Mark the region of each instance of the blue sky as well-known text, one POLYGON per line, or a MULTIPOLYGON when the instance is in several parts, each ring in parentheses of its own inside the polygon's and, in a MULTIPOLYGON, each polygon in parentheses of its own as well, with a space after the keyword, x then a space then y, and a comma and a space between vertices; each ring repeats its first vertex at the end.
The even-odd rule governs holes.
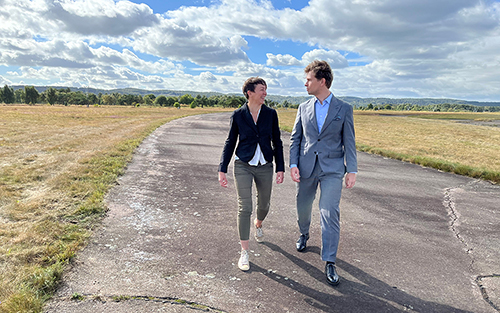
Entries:
MULTIPOLYGON (((146 3, 153 9, 154 13, 164 14, 167 11, 174 11, 178 9, 183 6, 186 7, 204 7, 219 3, 216 1, 204 0, 186 1, 182 1, 158 0, 156 1, 130 1, 138 4, 142 3, 146 3)), ((270 1, 275 9, 281 10, 285 8, 291 8, 295 10, 300 10, 308 5, 309 1, 301 1, 289 0, 291 1, 283 0, 278 1, 270 1)))
POLYGON ((0 85, 45 85, 109 89, 129 87, 154 90, 161 89, 228 92, 240 92, 242 83, 250 76, 262 76, 268 84, 268 93, 297 96, 305 95, 303 67, 315 59, 328 60, 334 71, 333 93, 340 96, 377 97, 412 97, 451 98, 482 101, 500 101, 500 2, 490 0, 404 0, 313 0, 309 1, 275 0, 115 1, 111 0, 0 0, 0 85))

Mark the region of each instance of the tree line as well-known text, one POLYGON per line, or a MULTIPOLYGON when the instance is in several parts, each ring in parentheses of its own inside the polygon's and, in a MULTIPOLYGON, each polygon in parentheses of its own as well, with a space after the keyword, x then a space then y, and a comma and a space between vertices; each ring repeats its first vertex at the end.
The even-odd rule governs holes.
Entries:
MULTIPOLYGON (((12 104, 13 103, 25 103, 31 105, 39 103, 53 105, 57 104, 62 105, 123 105, 130 106, 151 105, 165 107, 175 107, 188 106, 192 108, 199 107, 220 107, 237 108, 244 104, 246 100, 243 96, 231 95, 213 95, 208 97, 204 95, 199 95, 193 96, 189 94, 185 94, 181 96, 170 96, 149 94, 143 95, 119 93, 117 92, 109 93, 85 93, 81 91, 73 91, 69 88, 54 88, 50 87, 41 93, 33 86, 26 86, 22 89, 15 90, 6 84, 0 91, 0 103, 12 104)), ((360 110, 386 110, 409 111, 455 112, 500 112, 500 106, 479 106, 468 104, 445 103, 424 105, 411 103, 391 104, 374 104, 370 103, 366 105, 354 105, 354 108, 360 110)), ((297 108, 299 104, 293 104, 291 101, 285 100, 281 102, 265 99, 266 106, 281 108, 297 108)))
POLYGON ((439 112, 500 112, 500 106, 478 106, 466 104, 460 104, 446 103, 426 105, 408 104, 410 103, 394 105, 390 104, 384 104, 374 105, 371 103, 363 107, 362 105, 356 109, 363 110, 385 110, 408 111, 416 111, 439 112))
MULTIPOLYGON (((97 95, 93 93, 85 93, 81 91, 73 91, 69 88, 60 88, 58 89, 50 87, 41 93, 37 91, 34 86, 26 86, 22 89, 15 90, 6 84, 0 91, 0 103, 12 104, 15 103, 24 103, 30 105, 40 104, 59 105, 124 105, 129 106, 152 105, 164 107, 175 107, 188 106, 192 108, 199 107, 221 107, 238 108, 246 102, 245 97, 233 95, 215 95, 208 97, 204 95, 198 95, 194 97, 188 93, 181 96, 171 96, 148 94, 145 95, 123 94, 115 92, 108 94, 98 93, 97 95)), ((280 105, 278 102, 266 100, 266 105, 275 107, 280 105)))

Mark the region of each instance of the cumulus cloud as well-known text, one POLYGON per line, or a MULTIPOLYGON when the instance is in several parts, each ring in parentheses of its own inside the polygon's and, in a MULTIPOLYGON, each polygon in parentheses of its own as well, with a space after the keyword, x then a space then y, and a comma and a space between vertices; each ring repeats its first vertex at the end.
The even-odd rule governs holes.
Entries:
POLYGON ((164 73, 175 70, 178 68, 174 63, 164 60, 160 60, 156 62, 150 62, 143 60, 131 51, 125 48, 122 52, 106 47, 93 48, 84 42, 66 42, 58 40, 50 40, 52 41, 41 42, 29 41, 23 50, 19 49, 14 49, 0 56, 0 63, 22 66, 40 66, 70 68, 89 68, 97 66, 105 66, 111 64, 118 66, 123 66, 150 73, 164 73))
POLYGON ((151 26, 159 22, 159 19, 147 5, 143 4, 138 5, 127 1, 114 2, 113 0, 90 0, 76 1, 66 0, 64 1, 47 1, 48 9, 43 15, 46 19, 60 22, 61 28, 69 32, 85 35, 107 35, 114 36, 127 35, 139 28, 147 26, 151 26))
POLYGON ((17 80, 32 84, 33 81, 42 80, 46 82, 46 85, 61 86, 89 87, 93 87, 105 89, 124 88, 129 87, 147 89, 163 89, 167 88, 180 89, 183 85, 181 80, 166 81, 165 78, 157 75, 145 75, 140 73, 123 67, 105 66, 98 66, 77 71, 65 68, 56 68, 44 67, 40 68, 26 67, 21 67, 14 73, 17 78, 17 80), (55 78, 47 81, 47 77, 55 78))
POLYGON ((269 66, 299 66, 303 63, 291 55, 288 54, 284 55, 280 54, 276 55, 270 54, 272 53, 267 53, 266 56, 267 56, 267 60, 266 64, 269 66))
POLYGON ((303 55, 301 60, 299 60, 289 54, 285 55, 277 54, 279 55, 274 55, 270 53, 265 54, 268 58, 266 64, 269 66, 306 66, 311 62, 315 60, 323 60, 328 62, 333 69, 342 68, 349 66, 349 63, 345 57, 336 51, 329 51, 322 49, 315 49, 307 52, 303 55))
POLYGON ((222 65, 234 62, 243 61, 249 62, 247 55, 241 50, 241 46, 246 43, 240 36, 232 36, 229 38, 222 37, 206 32, 201 28, 197 26, 193 26, 182 20, 172 20, 166 19, 161 21, 158 27, 139 30, 132 36, 134 40, 131 44, 134 49, 141 52, 151 54, 178 61, 187 60, 199 65, 212 66, 222 65))
POLYGON ((0 76, 0 87, 3 87, 4 85, 8 85, 12 84, 12 82, 1 75, 0 76))
POLYGON ((324 60, 328 62, 332 68, 332 69, 343 68, 348 66, 348 62, 346 58, 337 51, 329 51, 321 49, 316 49, 305 53, 302 58, 302 63, 305 65, 315 60, 324 60))
POLYGON ((303 67, 314 59, 327 60, 335 71, 334 88, 342 94, 364 96, 395 95, 459 97, 479 100, 500 99, 500 73, 496 70, 500 64, 500 4, 494 1, 470 0, 413 0, 401 1, 379 0, 311 0, 300 10, 274 8, 271 0, 220 0, 206 6, 184 7, 156 15, 148 5, 124 1, 100 0, 0 0, 0 65, 8 68, 0 74, 5 81, 37 81, 41 84, 91 84, 98 86, 141 86, 198 90, 201 81, 210 82, 213 89, 225 92, 239 92, 241 83, 249 76, 262 76, 268 81, 270 92, 303 95, 303 67), (281 51, 260 51, 264 64, 253 63, 247 54, 253 49, 245 38, 251 37, 272 41, 284 41, 311 46, 309 51, 295 54, 293 49, 281 51), (191 63, 197 68, 186 73, 191 63))
POLYGON ((213 74, 210 72, 204 72, 200 74, 200 80, 207 82, 211 82, 212 83, 217 81, 217 79, 214 74, 213 74))
MULTIPOLYGON (((391 71, 401 80, 394 80, 393 87, 400 82, 422 79, 437 79, 473 60, 462 58, 466 55, 479 52, 479 48, 498 36, 499 26, 498 3, 465 0, 449 1, 407 1, 401 2, 360 0, 352 2, 324 0, 312 0, 307 7, 299 11, 289 9, 277 10, 270 9, 269 3, 236 0, 232 1, 222 1, 219 5, 208 8, 187 8, 171 14, 177 18, 190 21, 190 25, 196 25, 206 32, 213 31, 226 36, 236 33, 243 35, 282 40, 291 40, 307 43, 313 46, 321 46, 325 49, 315 49, 303 55, 301 60, 289 54, 277 54, 267 53, 267 66, 277 67, 300 66, 315 58, 328 60, 334 69, 340 70, 349 68, 349 60, 338 51, 352 52, 361 56, 360 61, 367 64, 374 60, 392 67, 391 71), (208 14, 215 17, 207 19, 208 14), (256 14, 245 14, 250 11, 256 14)), ((500 77, 495 76, 494 81, 499 83, 500 77)), ((425 96, 425 90, 421 90, 421 95, 425 96)))

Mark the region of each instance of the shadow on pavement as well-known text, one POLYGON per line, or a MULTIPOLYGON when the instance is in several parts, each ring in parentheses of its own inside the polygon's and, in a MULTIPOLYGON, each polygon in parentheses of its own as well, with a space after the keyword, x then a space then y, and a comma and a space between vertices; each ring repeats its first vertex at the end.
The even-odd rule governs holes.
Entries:
MULTIPOLYGON (((254 264, 251 265, 252 271, 261 272, 269 278, 305 296, 304 301, 310 305, 325 312, 345 312, 345 308, 350 307, 354 309, 350 312, 399 312, 403 311, 424 312, 440 312, 444 313, 449 312, 472 313, 472 312, 459 309, 433 302, 423 300, 410 295, 389 285, 359 269, 359 268, 337 258, 337 267, 341 270, 355 277, 359 281, 352 281, 341 276, 341 284, 336 287, 332 287, 341 294, 337 296, 321 292, 291 279, 285 280, 276 278, 276 275, 269 275, 267 270, 254 264)), ((275 244, 267 242, 261 243, 274 251, 281 254, 308 273, 312 277, 322 283, 329 286, 326 281, 323 269, 319 269, 313 266, 299 258, 285 251, 275 244)), ((309 246, 306 252, 320 255, 320 247, 309 246)))

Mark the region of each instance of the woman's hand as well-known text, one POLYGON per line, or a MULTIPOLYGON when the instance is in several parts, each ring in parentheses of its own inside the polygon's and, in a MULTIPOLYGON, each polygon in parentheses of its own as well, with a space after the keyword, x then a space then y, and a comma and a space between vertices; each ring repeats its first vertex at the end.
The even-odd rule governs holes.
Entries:
POLYGON ((284 180, 284 172, 282 171, 278 171, 280 172, 277 172, 276 178, 276 182, 277 184, 281 184, 284 180))
POLYGON ((222 172, 218 172, 219 180, 220 185, 223 187, 227 188, 228 182, 226 176, 226 174, 222 172))

